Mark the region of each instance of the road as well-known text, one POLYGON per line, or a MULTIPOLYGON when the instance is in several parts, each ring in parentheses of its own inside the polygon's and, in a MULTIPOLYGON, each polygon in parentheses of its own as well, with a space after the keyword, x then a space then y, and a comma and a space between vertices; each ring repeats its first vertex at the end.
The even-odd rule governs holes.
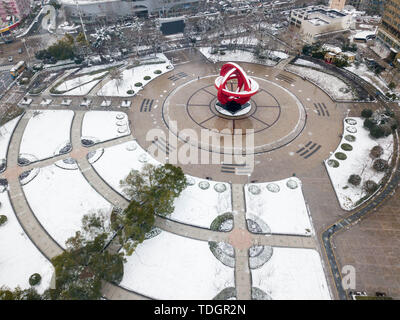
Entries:
POLYGON ((7 87, 11 84, 13 80, 9 71, 5 71, 0 73, 0 96, 3 95, 7 87))

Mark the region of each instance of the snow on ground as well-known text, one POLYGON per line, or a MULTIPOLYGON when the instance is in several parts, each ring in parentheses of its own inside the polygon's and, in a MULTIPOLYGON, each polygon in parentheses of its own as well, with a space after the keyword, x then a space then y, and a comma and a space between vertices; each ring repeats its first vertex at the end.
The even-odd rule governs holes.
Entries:
POLYGON ((345 67, 345 69, 349 70, 373 85, 380 91, 383 93, 385 93, 390 90, 382 79, 373 72, 369 70, 367 66, 363 63, 358 66, 357 68, 354 64, 348 67, 345 67))
POLYGON ((56 90, 68 95, 84 95, 88 93, 109 71, 100 72, 95 74, 90 75, 85 75, 73 78, 74 79, 67 80, 58 85, 55 89, 56 90))
POLYGON ((194 185, 189 185, 174 202, 175 209, 173 213, 171 214, 170 219, 192 225, 209 228, 213 220, 219 215, 232 211, 231 198, 231 188, 229 184, 206 180, 194 177, 187 176, 188 181, 193 179, 194 185), (208 183, 210 185, 208 189, 204 190, 199 187, 199 182, 208 183), (222 187, 223 184, 226 188, 226 190, 222 192, 217 192, 214 188, 222 187))
POLYGON ((35 273, 39 273, 42 278, 40 284, 35 287, 40 294, 49 287, 54 270, 51 262, 46 259, 35 246, 28 237, 20 225, 16 217, 10 202, 7 191, 0 194, 0 215, 6 215, 8 219, 6 223, 0 227, 0 287, 4 285, 12 289, 18 286, 22 289, 27 289, 30 287, 29 282, 29 277, 35 273))
POLYGON ((305 66, 308 67, 312 67, 317 69, 321 69, 323 68, 319 65, 310 61, 302 59, 296 59, 295 61, 295 65, 305 66))
POLYGON ((81 96, 89 94, 89 92, 102 80, 100 79, 98 80, 94 80, 64 93, 61 95, 76 96, 81 96))
POLYGON ((325 163, 329 175, 341 207, 345 210, 351 210, 355 208, 357 201, 367 195, 362 187, 365 181, 372 180, 379 184, 385 173, 378 173, 372 168, 373 160, 370 156, 370 151, 374 146, 379 145, 383 148, 384 152, 380 159, 387 160, 391 158, 393 151, 393 135, 378 139, 371 138, 368 130, 363 128, 363 118, 345 118, 344 123, 345 131, 343 135, 344 137, 337 149, 325 163), (362 179, 360 185, 356 187, 348 183, 348 179, 351 174, 356 174, 360 175, 362 179), (345 151, 339 146, 343 143, 347 143, 353 146, 353 151, 345 151), (337 152, 341 152, 347 155, 347 160, 339 160, 333 155, 337 152), (335 168, 327 164, 331 158, 339 162, 339 167, 335 168), (352 135, 356 137, 356 142, 350 142, 345 139, 345 135, 352 135), (346 123, 346 119, 353 119, 357 121, 356 125, 352 126, 346 123), (350 127, 356 127, 357 133, 351 133, 346 130, 350 127))
POLYGON ((120 181, 126 178, 126 177, 132 169, 141 170, 141 169, 145 163, 150 163, 156 165, 161 164, 155 160, 143 149, 134 141, 130 141, 125 143, 103 149, 105 150, 101 158, 92 165, 97 172, 113 189, 122 194, 122 189, 120 186, 120 181))
POLYGON ((263 290, 275 300, 326 300, 331 299, 320 256, 316 250, 309 249, 283 248, 274 247, 271 259, 260 268, 251 270, 252 282, 253 287, 257 287, 263 290))
POLYGON ((76 75, 85 74, 94 72, 99 71, 121 65, 124 63, 118 61, 117 62, 106 64, 92 66, 84 68, 80 70, 76 73, 76 75))
POLYGON ((33 112, 33 114, 26 127, 22 139, 20 149, 20 153, 30 154, 35 156, 39 160, 51 157, 58 154, 60 149, 68 142, 70 142, 70 130, 74 113, 73 111, 65 110, 38 110, 33 112))
MULTIPOLYGON (((212 221, 219 215, 227 212, 231 212, 231 190, 230 185, 226 183, 222 183, 227 189, 223 192, 219 193, 213 188, 216 186, 222 186, 220 182, 211 181, 193 177, 187 176, 188 180, 192 180, 195 184, 186 188, 179 197, 174 202, 175 209, 169 219, 178 221, 189 224, 206 228, 210 227, 212 221), (202 190, 199 186, 199 182, 208 182, 210 186, 207 190, 202 190)), ((124 194, 120 185, 120 181, 126 178, 126 177, 132 169, 141 170, 144 164, 143 159, 145 158, 147 162, 156 165, 161 164, 153 158, 133 140, 125 143, 104 149, 104 152, 101 158, 93 164, 94 168, 101 177, 115 190, 121 194, 124 194)))
POLYGON ((294 177, 282 180, 266 183, 258 183, 245 186, 246 214, 256 216, 265 222, 270 228, 272 233, 292 234, 309 236, 312 232, 312 227, 302 190, 301 181, 294 177), (257 187, 260 192, 258 195, 249 191, 249 186, 252 188, 257 187), (291 183, 295 181, 296 189, 291 189, 286 185, 291 183), (279 190, 278 192, 273 192, 269 190, 279 190))
POLYGON ((214 257, 210 250, 207 242, 199 241, 162 231, 158 236, 147 240, 140 244, 131 256, 126 257, 127 261, 124 265, 124 275, 120 285, 126 288, 156 299, 190 300, 197 299, 206 300, 214 298, 224 288, 234 286, 234 269, 224 265, 214 257))
POLYGON ((0 127, 0 160, 2 159, 6 159, 7 151, 9 142, 11 138, 13 132, 21 116, 18 116, 0 127))
POLYGON ((129 135, 130 131, 128 123, 128 118, 126 114, 121 112, 101 111, 90 111, 85 113, 82 126, 82 137, 92 137, 97 138, 97 142, 101 142, 124 136, 129 135))
POLYGON ((262 64, 269 66, 273 66, 276 65, 276 62, 268 59, 262 60, 257 59, 252 52, 245 51, 241 50, 230 51, 225 51, 224 56, 218 53, 214 54, 211 54, 211 47, 202 47, 198 49, 206 58, 212 62, 226 61, 239 62, 257 63, 262 64))
POLYGON ((23 187, 26 198, 32 210, 39 221, 49 234, 58 242, 60 246, 65 247, 65 241, 81 229, 81 220, 84 215, 95 212, 101 209, 106 213, 110 213, 111 205, 92 188, 79 170, 65 170, 52 165, 47 167, 41 168, 39 174, 30 182, 23 187))
POLYGON ((290 71, 295 73, 312 81, 329 93, 330 96, 336 99, 349 100, 355 99, 355 97, 351 90, 349 86, 341 80, 334 76, 312 69, 300 66, 291 65, 287 65, 286 68, 290 71))
POLYGON ((126 69, 121 72, 122 78, 120 82, 116 79, 108 81, 97 93, 97 95, 102 96, 118 96, 125 97, 132 96, 142 89, 134 85, 141 82, 143 87, 144 86, 153 79, 173 69, 173 67, 165 55, 158 53, 156 56, 157 60, 161 63, 142 65, 128 69, 126 69), (152 78, 149 80, 144 80, 144 76, 149 76, 152 78), (132 90, 136 93, 132 94, 128 94, 127 91, 132 90), (159 75, 154 72, 159 69, 161 72, 159 75), (166 61, 162 64, 161 61, 166 61))

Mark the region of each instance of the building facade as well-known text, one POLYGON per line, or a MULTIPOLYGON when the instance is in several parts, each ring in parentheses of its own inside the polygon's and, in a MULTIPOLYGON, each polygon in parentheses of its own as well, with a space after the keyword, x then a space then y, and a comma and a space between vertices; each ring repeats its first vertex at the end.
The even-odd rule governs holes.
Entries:
POLYGON ((339 11, 343 10, 346 2, 346 0, 329 0, 329 8, 332 9, 339 10, 339 11))
POLYGON ((385 43, 389 47, 394 49, 400 52, 400 0, 387 0, 382 18, 382 21, 378 29, 377 35, 378 39, 385 43))
POLYGON ((20 19, 28 15, 31 9, 31 0, 0 0, 0 19, 3 23, 7 22, 9 18, 7 17, 15 17, 19 19, 20 19))
POLYGON ((317 41, 319 37, 325 36, 328 34, 336 32, 349 30, 351 22, 351 15, 347 15, 337 10, 331 9, 324 6, 311 6, 309 7, 292 10, 289 19, 289 23, 299 28, 304 41, 308 43, 313 43, 317 41))
POLYGON ((95 23, 98 19, 109 21, 117 18, 129 16, 143 16, 154 15, 165 16, 174 12, 180 12, 191 9, 196 8, 202 0, 61 0, 66 15, 72 22, 80 22, 80 16, 85 23, 95 23))

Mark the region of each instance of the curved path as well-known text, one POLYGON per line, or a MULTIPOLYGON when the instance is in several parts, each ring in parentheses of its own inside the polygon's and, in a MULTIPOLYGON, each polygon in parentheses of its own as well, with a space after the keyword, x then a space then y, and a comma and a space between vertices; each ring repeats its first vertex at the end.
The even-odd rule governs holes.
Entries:
MULTIPOLYGON (((72 151, 67 154, 36 162, 24 167, 18 166, 17 162, 19 154, 19 149, 23 134, 28 122, 32 115, 32 111, 28 110, 23 116, 17 125, 11 138, 7 155, 7 169, 1 176, 8 179, 10 199, 16 215, 25 232, 41 253, 50 260, 64 251, 37 220, 26 199, 21 185, 19 181, 19 176, 23 171, 50 165, 62 159, 73 157, 77 162, 80 170, 90 185, 101 195, 114 206, 125 208, 130 202, 113 189, 100 177, 87 160, 87 153, 92 150, 117 145, 134 139, 131 135, 94 145, 88 148, 81 145, 81 130, 85 111, 75 111, 71 129, 71 137, 72 151)), ((251 276, 249 266, 248 249, 253 245, 269 245, 283 247, 316 248, 315 239, 309 237, 278 235, 259 235, 248 232, 246 227, 243 185, 237 184, 232 186, 235 227, 231 232, 218 232, 181 223, 157 216, 155 225, 164 230, 182 236, 204 241, 228 242, 234 246, 236 259, 235 278, 238 299, 251 299, 251 276)), ((104 297, 108 299, 149 299, 140 294, 111 283, 104 282, 102 290, 104 297)))

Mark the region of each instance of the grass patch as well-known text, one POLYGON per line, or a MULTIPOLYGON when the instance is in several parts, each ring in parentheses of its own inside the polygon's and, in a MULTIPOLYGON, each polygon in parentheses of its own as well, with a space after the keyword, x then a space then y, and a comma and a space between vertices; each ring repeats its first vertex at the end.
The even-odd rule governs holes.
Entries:
POLYGON ((344 153, 340 152, 336 152, 335 155, 336 158, 340 160, 345 160, 347 159, 347 155, 344 153))
POLYGON ((353 149, 353 147, 349 144, 345 143, 344 142, 341 146, 342 149, 346 151, 352 151, 353 149))

